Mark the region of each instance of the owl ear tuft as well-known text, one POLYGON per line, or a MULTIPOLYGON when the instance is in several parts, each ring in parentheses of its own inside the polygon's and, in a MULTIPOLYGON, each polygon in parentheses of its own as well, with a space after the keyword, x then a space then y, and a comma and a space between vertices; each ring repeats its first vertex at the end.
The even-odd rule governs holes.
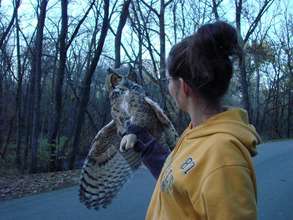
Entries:
POLYGON ((128 64, 128 69, 127 67, 128 71, 127 72, 127 76, 128 76, 132 73, 134 69, 131 64, 128 64))
POLYGON ((110 83, 112 87, 113 88, 118 85, 118 84, 121 80, 123 78, 118 75, 116 74, 111 74, 110 77, 110 83))
POLYGON ((122 79, 122 77, 117 73, 116 72, 114 69, 110 68, 108 68, 108 75, 107 75, 105 85, 107 90, 110 91, 114 89, 122 79))
POLYGON ((137 83, 137 75, 134 68, 131 64, 128 64, 127 76, 127 80, 128 79, 132 81, 137 83))

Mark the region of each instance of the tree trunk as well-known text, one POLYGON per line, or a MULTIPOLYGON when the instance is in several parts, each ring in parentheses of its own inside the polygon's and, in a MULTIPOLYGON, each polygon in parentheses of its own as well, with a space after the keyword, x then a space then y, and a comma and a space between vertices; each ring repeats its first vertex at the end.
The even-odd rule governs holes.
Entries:
POLYGON ((74 138, 72 146, 72 150, 69 163, 69 169, 74 169, 75 165, 76 154, 77 156, 80 150, 78 146, 80 141, 80 135, 82 127, 84 120, 85 111, 89 100, 90 90, 90 86, 92 79, 92 77, 94 73, 102 51, 107 33, 109 28, 109 0, 104 0, 104 15, 100 38, 97 47, 94 52, 94 56, 90 65, 88 69, 87 70, 82 83, 81 92, 81 101, 80 101, 77 115, 76 126, 74 132, 74 138))
POLYGON ((121 64, 121 57, 120 53, 121 43, 121 38, 123 29, 126 23, 129 12, 129 7, 131 0, 125 0, 123 5, 117 30, 115 38, 115 68, 118 68, 121 64))
POLYGON ((3 103, 4 105, 3 96, 3 74, 4 74, 2 70, 0 70, 0 153, 2 153, 3 136, 4 131, 3 124, 4 120, 3 122, 3 103))
POLYGON ((289 135, 291 134, 290 129, 292 129, 291 123, 292 111, 293 101, 292 90, 289 86, 288 91, 288 101, 287 116, 287 138, 288 138, 292 137, 289 135))
POLYGON ((255 124, 256 128, 259 128, 259 123, 260 107, 260 96, 259 98, 260 94, 260 71, 258 66, 257 72, 256 93, 256 107, 255 120, 255 124))
POLYGON ((218 7, 220 3, 220 1, 218 4, 217 0, 212 0, 212 11, 214 15, 216 20, 219 20, 218 7))
POLYGON ((59 54, 59 62, 56 82, 55 85, 55 112, 53 120, 53 127, 50 133, 49 139, 48 143, 51 149, 50 150, 50 155, 49 170, 51 171, 55 171, 56 167, 56 153, 57 141, 56 141, 60 128, 60 124, 62 112, 62 105, 63 89, 62 91, 65 72, 67 52, 67 47, 66 43, 68 24, 68 17, 67 13, 68 7, 68 2, 67 0, 63 0, 62 2, 61 0, 61 12, 62 16, 61 27, 61 31, 59 41, 60 45, 59 54))
POLYGON ((240 76, 240 80, 242 92, 242 96, 243 96, 242 102, 244 107, 247 111, 250 117, 252 117, 252 114, 250 105, 249 92, 248 88, 249 84, 247 80, 246 64, 245 59, 245 53, 243 50, 240 56, 239 62, 240 76))
POLYGON ((249 83, 248 85, 246 69, 245 56, 244 45, 245 43, 242 37, 241 36, 241 22, 242 4, 242 0, 235 0, 236 12, 236 27, 239 37, 239 43, 242 50, 240 54, 239 55, 239 64, 240 76, 240 80, 242 96, 242 102, 244 107, 247 111, 250 117, 251 110, 250 107, 250 103, 248 89, 249 83))
POLYGON ((166 70, 165 72, 166 64, 165 65, 166 57, 165 40, 165 4, 164 0, 160 0, 160 7, 159 22, 160 28, 159 26, 160 34, 160 71, 160 78, 165 78, 166 76, 166 70))
POLYGON ((242 52, 240 56, 239 66, 241 79, 240 81, 242 89, 242 102, 244 107, 247 111, 251 119, 252 117, 253 119, 253 114, 249 97, 249 81, 247 80, 247 76, 245 60, 245 45, 255 30, 263 15, 269 8, 272 4, 274 0, 266 0, 264 1, 262 6, 259 10, 256 17, 254 19, 249 25, 248 30, 244 37, 242 39, 241 30, 241 17, 243 5, 243 0, 235 0, 236 16, 235 14, 236 20, 236 28, 239 36, 240 46, 242 48, 242 52))
POLYGON ((32 69, 31 73, 34 78, 32 86, 33 90, 31 102, 32 100, 33 114, 32 122, 31 153, 31 162, 30 173, 37 173, 37 155, 39 144, 40 117, 40 110, 41 88, 41 84, 42 70, 41 66, 42 62, 41 63, 43 40, 43 31, 45 23, 46 11, 48 0, 42 0, 40 6, 40 13, 38 18, 37 31, 35 42, 34 52, 32 62, 32 69))
POLYGON ((278 75, 276 86, 276 89, 274 97, 273 106, 274 109, 273 114, 274 114, 273 119, 272 137, 275 138, 279 136, 279 110, 280 102, 279 98, 280 94, 280 79, 278 75))
POLYGON ((292 59, 293 51, 291 46, 290 48, 290 42, 292 43, 290 36, 292 36, 292 32, 289 31, 292 30, 293 24, 288 23, 287 18, 286 19, 286 36, 287 46, 286 53, 287 57, 288 75, 288 99, 287 118, 287 137, 290 138, 292 126, 291 119, 292 121, 292 115, 293 97, 292 93, 293 87, 293 72, 292 59))
POLYGON ((20 48, 19 29, 18 13, 16 13, 16 32, 17 52, 17 72, 18 78, 17 85, 16 104, 16 109, 17 125, 16 127, 17 131, 16 150, 16 161, 15 161, 18 168, 19 170, 21 167, 21 158, 20 151, 21 147, 22 131, 22 118, 21 114, 22 98, 22 86, 23 76, 21 68, 20 48))
POLYGON ((23 173, 27 170, 28 166, 28 156, 29 146, 32 144, 30 143, 31 137, 31 110, 31 106, 29 102, 30 98, 30 92, 29 94, 30 89, 30 85, 28 83, 25 93, 26 93, 24 99, 24 109, 25 127, 25 136, 24 147, 23 164, 22 171, 23 173))
POLYGON ((11 135, 13 128, 14 121, 15 119, 15 115, 13 116, 12 117, 9 122, 9 126, 7 135, 6 139, 1 155, 2 159, 4 159, 7 151, 8 146, 10 141, 11 135))
POLYGON ((177 42, 177 18, 176 14, 177 8, 177 3, 174 3, 173 6, 172 11, 173 25, 174 41, 175 45, 177 42))
POLYGON ((143 69, 143 61, 142 56, 143 50, 142 52, 143 40, 143 36, 141 24, 137 14, 137 12, 135 8, 135 5, 132 0, 131 4, 132 8, 131 7, 134 16, 134 20, 130 17, 131 26, 136 33, 138 38, 138 53, 137 58, 134 65, 138 68, 139 75, 138 79, 138 83, 142 85, 144 84, 143 69))
MULTIPOLYGON (((137 20, 139 20, 139 16, 141 16, 140 17, 142 21, 142 26, 141 30, 145 32, 145 36, 147 43, 146 47, 148 51, 153 65, 154 71, 154 73, 157 73, 158 70, 156 62, 154 56, 152 48, 152 46, 149 32, 147 28, 147 22, 145 21, 144 14, 141 9, 139 2, 137 0, 137 9, 139 13, 138 17, 137 13, 135 9, 134 14, 135 15, 137 20)), ((143 35, 142 32, 140 32, 142 36, 143 35)), ((150 10, 149 13, 151 12, 150 10)))

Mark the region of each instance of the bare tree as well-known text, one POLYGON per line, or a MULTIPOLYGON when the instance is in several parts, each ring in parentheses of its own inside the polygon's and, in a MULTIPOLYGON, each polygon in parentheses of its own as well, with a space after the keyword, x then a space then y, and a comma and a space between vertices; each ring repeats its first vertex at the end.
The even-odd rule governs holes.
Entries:
POLYGON ((4 42, 4 41, 6 38, 12 27, 17 14, 17 12, 21 2, 20 0, 17 0, 13 3, 15 3, 13 12, 12 17, 10 21, 8 26, 4 32, 4 33, 1 34, 0 43, 0 48, 1 50, 4 42))
POLYGON ((216 20, 219 20, 218 8, 219 6, 223 0, 218 0, 220 1, 216 0, 212 0, 212 11, 214 15, 216 20))
POLYGON ((140 1, 146 6, 158 17, 159 21, 159 29, 160 47, 160 76, 163 78, 165 78, 165 64, 166 56, 165 37, 165 11, 166 7, 174 0, 170 0, 166 2, 164 1, 166 0, 160 0, 160 11, 158 12, 155 8, 150 5, 145 1, 140 1))
POLYGON ((236 28, 238 32, 240 45, 241 49, 242 49, 240 54, 239 52, 239 60, 240 80, 243 99, 243 104, 249 114, 252 114, 251 104, 249 96, 249 83, 247 79, 246 64, 245 58, 246 54, 245 49, 245 45, 254 31, 261 19, 264 14, 270 7, 274 1, 275 0, 266 0, 264 1, 262 6, 258 12, 256 17, 254 19, 250 25, 246 34, 242 38, 241 31, 241 16, 243 12, 243 1, 241 0, 235 0, 236 16, 236 28))
POLYGON ((292 115, 293 97, 292 93, 293 71, 293 60, 292 62, 293 56, 292 38, 293 30, 292 32, 293 26, 293 20, 291 16, 291 21, 288 17, 288 14, 286 10, 285 22, 284 41, 284 50, 286 57, 288 81, 287 89, 286 90, 288 103, 287 108, 287 119, 286 117, 287 123, 287 137, 289 138, 291 133, 292 125, 291 127, 292 115))
POLYGON ((43 33, 46 15, 46 11, 48 0, 42 0, 40 4, 40 12, 38 18, 37 30, 34 48, 33 49, 32 61, 31 82, 31 100, 30 100, 32 108, 32 124, 31 147, 31 163, 30 172, 34 173, 37 172, 37 155, 39 144, 40 119, 40 111, 41 89, 41 85, 42 69, 41 64, 42 64, 41 60, 42 56, 43 40, 43 33))
MULTIPOLYGON (((10 11, 1 11, 1 16, 9 18, 0 22, 1 29, 0 38, 0 155, 6 159, 13 158, 14 164, 23 171, 31 170, 33 172, 49 170, 53 171, 63 169, 64 160, 68 158, 69 168, 74 168, 78 157, 83 157, 87 150, 84 144, 88 143, 96 131, 110 119, 109 104, 104 86, 105 68, 110 65, 120 66, 123 61, 131 62, 139 74, 136 80, 144 86, 146 90, 167 112, 179 130, 183 130, 189 120, 182 112, 178 112, 168 93, 163 80, 165 73, 165 61, 167 48, 193 32, 204 23, 220 19, 230 20, 231 10, 228 12, 223 0, 206 0, 194 2, 193 0, 112 0, 89 0, 80 17, 76 17, 69 9, 78 6, 78 2, 66 0, 52 3, 49 10, 48 0, 40 0, 31 2, 38 23, 33 32, 26 28, 26 20, 22 19, 22 14, 27 12, 19 10, 20 0, 14 0, 10 11), (112 45, 105 44, 109 30, 115 39, 112 45), (59 10, 59 15, 51 14, 51 10, 59 10), (112 18, 116 17, 116 21, 109 25, 112 18)), ((273 17, 266 12, 274 4, 277 13, 281 12, 279 1, 267 0, 252 2, 241 0, 235 0, 231 3, 235 6, 236 25, 243 53, 239 55, 240 61, 237 67, 237 74, 231 85, 232 96, 227 96, 227 100, 232 106, 242 104, 249 112, 250 118, 259 131, 270 137, 292 137, 292 105, 293 101, 292 88, 292 19, 284 8, 280 17, 275 16, 264 22, 264 18, 273 17), (273 22, 280 22, 276 26, 273 22)))
POLYGON ((50 132, 50 137, 49 135, 48 143, 50 147, 50 157, 49 170, 53 172, 56 168, 56 159, 58 152, 56 152, 57 142, 57 137, 60 130, 60 124, 62 112, 63 94, 63 84, 65 72, 67 55, 67 51, 74 39, 77 35, 80 28, 93 6, 95 1, 92 2, 84 15, 81 20, 80 20, 68 42, 66 42, 67 37, 68 25, 68 2, 69 1, 65 0, 61 2, 61 30, 59 38, 59 61, 58 66, 57 77, 55 85, 55 108, 53 122, 53 126, 50 132))
POLYGON ((125 0, 123 4, 121 12, 118 26, 115 38, 115 67, 119 67, 121 64, 120 50, 121 46, 121 39, 122 31, 126 23, 127 18, 129 13, 129 7, 131 0, 125 0))
POLYGON ((18 10, 16 10, 16 19, 15 17, 16 23, 16 33, 17 53, 17 84, 16 103, 16 109, 17 127, 16 125, 17 130, 17 134, 16 151, 16 163, 18 168, 20 169, 21 165, 21 159, 20 150, 21 146, 22 130, 22 117, 21 113, 22 99, 22 91, 23 73, 21 67, 20 47, 20 43, 19 30, 20 30, 18 16, 18 10))
POLYGON ((86 73, 83 79, 81 89, 81 98, 78 109, 76 124, 76 126, 74 130, 74 137, 72 147, 72 151, 70 156, 69 167, 71 169, 73 169, 75 164, 76 155, 78 155, 79 151, 80 134, 84 120, 84 115, 89 99, 90 91, 90 87, 92 79, 92 77, 94 73, 98 62, 100 58, 109 27, 109 0, 104 0, 104 15, 102 27, 100 37, 97 46, 94 51, 94 55, 89 66, 88 67, 86 71, 86 73))
POLYGON ((68 2, 67 0, 63 0, 62 2, 61 0, 61 15, 62 13, 61 20, 61 31, 59 39, 60 48, 59 49, 59 62, 57 76, 55 94, 55 114, 53 128, 49 138, 48 142, 51 148, 49 170, 54 172, 55 168, 56 146, 56 138, 59 130, 62 108, 62 89, 65 70, 67 52, 66 43, 68 24, 68 16, 67 12, 68 8, 68 2))
POLYGON ((134 21, 137 24, 136 29, 138 33, 138 35, 141 39, 141 41, 140 42, 146 47, 148 51, 152 62, 153 68, 155 73, 157 73, 158 69, 155 57, 155 54, 159 54, 155 49, 152 44, 152 42, 150 34, 149 26, 150 20, 149 22, 149 17, 151 13, 151 9, 150 9, 145 13, 143 12, 140 4, 139 1, 136 1, 136 5, 133 5, 132 9, 133 11, 134 17, 134 21), (146 44, 144 44, 144 42, 142 38, 145 38, 146 42, 146 44))

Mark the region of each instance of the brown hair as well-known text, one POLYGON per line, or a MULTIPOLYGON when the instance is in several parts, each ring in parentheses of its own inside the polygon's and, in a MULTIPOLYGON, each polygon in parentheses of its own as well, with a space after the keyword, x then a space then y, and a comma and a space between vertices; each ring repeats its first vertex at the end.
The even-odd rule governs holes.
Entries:
POLYGON ((170 52, 168 57, 167 64, 169 75, 174 78, 178 78, 181 77, 192 89, 196 91, 205 99, 210 102, 214 103, 218 102, 227 91, 233 72, 232 62, 230 56, 238 53, 240 48, 238 42, 237 32, 232 26, 225 22, 221 21, 216 22, 203 25, 192 35, 184 39, 173 47, 170 52))

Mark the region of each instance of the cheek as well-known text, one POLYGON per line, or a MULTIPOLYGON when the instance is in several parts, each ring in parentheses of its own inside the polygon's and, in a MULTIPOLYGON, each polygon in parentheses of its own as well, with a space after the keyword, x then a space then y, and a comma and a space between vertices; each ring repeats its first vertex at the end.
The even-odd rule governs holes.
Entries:
POLYGON ((169 93, 174 100, 177 106, 178 107, 179 107, 178 92, 178 88, 176 88, 176 85, 172 82, 170 82, 168 86, 169 93))
POLYGON ((168 84, 168 89, 170 96, 171 94, 171 86, 169 82, 168 84))
POLYGON ((173 82, 169 82, 168 85, 169 94, 174 97, 175 96, 174 89, 174 83, 173 82))

